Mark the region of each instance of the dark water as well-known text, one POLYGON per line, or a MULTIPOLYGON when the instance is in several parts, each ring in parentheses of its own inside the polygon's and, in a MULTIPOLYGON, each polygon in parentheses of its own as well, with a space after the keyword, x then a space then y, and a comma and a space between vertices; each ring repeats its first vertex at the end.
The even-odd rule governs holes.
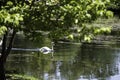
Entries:
MULTIPOLYGON (((9 70, 14 71, 14 73, 18 74, 22 74, 30 76, 37 78, 37 80, 120 80, 120 49, 118 48, 114 48, 113 46, 109 46, 89 45, 85 46, 85 45, 81 47, 80 44, 74 44, 60 43, 56 43, 54 47, 55 51, 54 56, 55 57, 51 58, 51 54, 44 55, 44 54, 36 52, 22 51, 12 51, 12 52, 9 56, 8 60, 7 61, 6 69, 9 70)), ((50 46, 49 43, 48 46, 50 46)))

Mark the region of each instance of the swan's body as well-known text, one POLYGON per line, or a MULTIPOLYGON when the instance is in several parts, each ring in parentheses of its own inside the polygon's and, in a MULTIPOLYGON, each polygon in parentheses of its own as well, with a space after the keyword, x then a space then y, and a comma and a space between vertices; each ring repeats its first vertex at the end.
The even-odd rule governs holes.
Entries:
POLYGON ((44 54, 52 53, 52 57, 53 56, 54 48, 53 50, 54 43, 53 42, 51 43, 52 47, 50 50, 50 48, 45 46, 45 47, 40 48, 39 51, 44 54))
POLYGON ((42 47, 41 49, 40 47, 40 52, 42 52, 44 54, 52 53, 53 51, 53 49, 51 49, 48 47, 42 47))

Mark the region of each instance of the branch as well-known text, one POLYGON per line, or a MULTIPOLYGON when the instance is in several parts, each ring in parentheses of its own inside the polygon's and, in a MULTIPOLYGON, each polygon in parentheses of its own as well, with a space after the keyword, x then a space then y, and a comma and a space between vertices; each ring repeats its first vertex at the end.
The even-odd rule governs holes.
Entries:
POLYGON ((12 37, 11 37, 7 48, 6 42, 7 44, 7 38, 8 40, 7 35, 8 37, 8 33, 7 31, 5 35, 4 35, 2 47, 2 53, 0 54, 2 54, 0 58, 0 61, 6 62, 7 57, 9 54, 11 50, 13 43, 16 32, 17 31, 13 30, 12 37))
POLYGON ((35 0, 33 0, 30 6, 30 10, 34 4, 35 0))
POLYGON ((10 52, 13 45, 15 34, 16 36, 16 31, 14 29, 13 32, 8 46, 6 52, 6 58, 8 56, 10 52))

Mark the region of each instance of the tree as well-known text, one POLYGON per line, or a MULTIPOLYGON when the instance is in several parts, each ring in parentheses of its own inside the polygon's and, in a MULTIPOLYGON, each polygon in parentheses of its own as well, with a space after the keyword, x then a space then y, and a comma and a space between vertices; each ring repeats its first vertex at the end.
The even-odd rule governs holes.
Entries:
POLYGON ((93 27, 95 28, 89 27, 91 28, 84 26, 85 23, 89 23, 95 20, 99 17, 104 16, 112 16, 112 14, 111 12, 106 10, 106 6, 108 6, 110 2, 109 0, 65 0, 8 0, 1 0, 0 3, 0 34, 3 35, 3 39, 2 50, 0 58, 0 78, 1 80, 5 80, 5 72, 4 68, 6 61, 7 58, 11 50, 14 39, 16 32, 23 31, 25 35, 34 39, 40 35, 43 35, 43 33, 47 34, 52 40, 56 40, 61 38, 62 37, 67 36, 67 38, 72 38, 74 37, 73 33, 73 29, 77 28, 76 30, 76 34, 77 32, 79 38, 83 38, 85 40, 89 40, 91 37, 91 30, 92 32, 92 33, 97 34, 102 31, 106 31, 109 30, 104 27, 104 30, 99 27, 93 27), (11 35, 11 36, 9 39, 8 36, 11 35))
POLYGON ((109 7, 107 8, 110 10, 114 12, 114 14, 120 18, 120 1, 116 0, 110 0, 111 2, 109 7))

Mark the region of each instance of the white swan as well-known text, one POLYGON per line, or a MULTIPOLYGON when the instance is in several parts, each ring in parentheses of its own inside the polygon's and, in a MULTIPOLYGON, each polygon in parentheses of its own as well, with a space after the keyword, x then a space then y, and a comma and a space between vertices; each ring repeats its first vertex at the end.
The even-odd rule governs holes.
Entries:
POLYGON ((39 51, 44 54, 52 53, 52 57, 53 56, 54 48, 53 50, 54 42, 53 42, 51 43, 52 47, 50 50, 50 48, 45 46, 45 47, 40 48, 39 51))
POLYGON ((53 52, 53 49, 49 49, 51 48, 45 46, 45 47, 40 48, 40 52, 44 53, 42 54, 47 54, 53 52))

